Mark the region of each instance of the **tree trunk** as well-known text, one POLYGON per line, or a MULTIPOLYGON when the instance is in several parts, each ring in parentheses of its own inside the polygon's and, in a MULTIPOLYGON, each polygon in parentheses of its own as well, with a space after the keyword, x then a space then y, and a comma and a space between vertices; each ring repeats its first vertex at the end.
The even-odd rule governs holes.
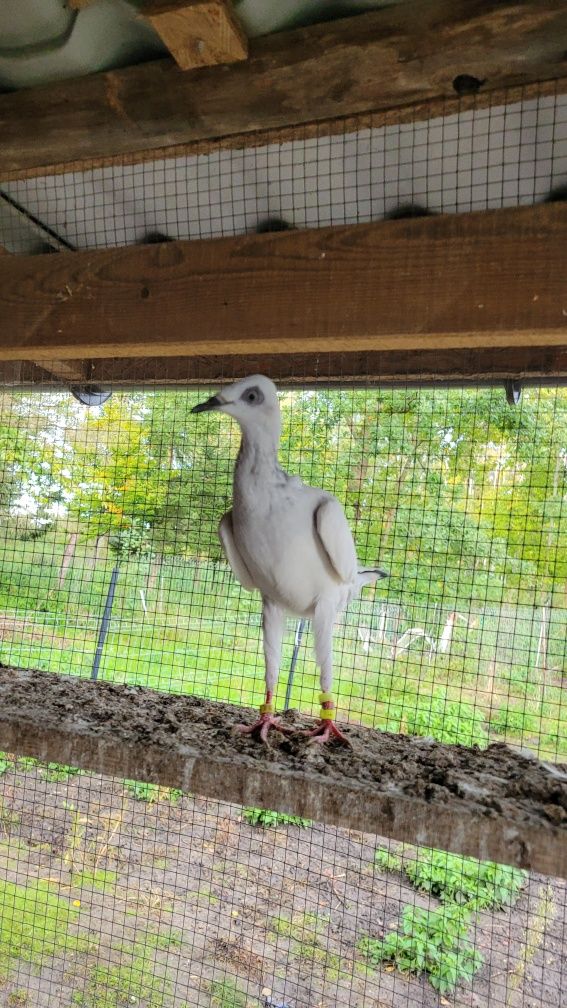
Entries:
POLYGON ((57 579, 57 588, 62 589, 68 571, 74 557, 78 539, 78 533, 72 533, 70 536, 66 546, 64 552, 57 579))

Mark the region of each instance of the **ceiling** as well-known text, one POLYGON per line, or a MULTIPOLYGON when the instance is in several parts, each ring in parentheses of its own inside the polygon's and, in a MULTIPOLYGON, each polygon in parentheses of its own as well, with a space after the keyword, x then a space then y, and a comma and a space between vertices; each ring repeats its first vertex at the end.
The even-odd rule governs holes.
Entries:
MULTIPOLYGON (((0 91, 9 91, 133 64, 166 55, 167 51, 158 35, 142 15, 144 0, 91 0, 83 9, 75 10, 64 0, 1 0, 0 9, 0 91)), ((234 7, 249 37, 253 37, 321 21, 330 20, 392 5, 402 0, 286 0, 234 0, 234 7)))

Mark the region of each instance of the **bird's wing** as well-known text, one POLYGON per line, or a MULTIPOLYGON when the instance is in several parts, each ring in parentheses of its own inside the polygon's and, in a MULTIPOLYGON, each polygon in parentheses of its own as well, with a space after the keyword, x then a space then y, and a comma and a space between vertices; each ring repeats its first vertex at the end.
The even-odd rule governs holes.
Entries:
POLYGON ((357 561, 356 552, 351 531, 342 506, 336 498, 330 496, 316 508, 314 516, 316 533, 332 567, 341 581, 349 584, 355 581, 357 574, 357 561))
POLYGON ((251 576, 235 545, 234 541, 232 519, 232 511, 228 511, 222 518, 219 524, 218 533, 221 544, 226 557, 234 575, 243 588, 252 591, 255 589, 251 576))

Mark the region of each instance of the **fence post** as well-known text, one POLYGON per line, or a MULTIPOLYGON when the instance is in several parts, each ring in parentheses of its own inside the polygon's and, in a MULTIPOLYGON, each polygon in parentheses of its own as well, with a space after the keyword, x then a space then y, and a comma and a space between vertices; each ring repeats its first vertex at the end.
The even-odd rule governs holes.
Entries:
POLYGON ((116 587, 120 570, 119 563, 113 568, 112 572, 102 617, 99 629, 98 639, 91 672, 91 679, 96 680, 98 676, 104 645, 108 631, 116 587))

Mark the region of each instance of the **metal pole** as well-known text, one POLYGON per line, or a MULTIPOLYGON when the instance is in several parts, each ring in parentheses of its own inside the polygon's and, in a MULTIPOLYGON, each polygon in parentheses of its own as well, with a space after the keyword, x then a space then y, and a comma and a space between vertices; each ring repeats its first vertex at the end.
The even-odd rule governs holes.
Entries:
POLYGON ((304 630, 307 620, 301 619, 297 624, 296 628, 294 646, 286 689, 284 705, 285 710, 289 709, 289 705, 291 697, 291 693, 293 685, 294 673, 297 662, 299 651, 304 630))
POLYGON ((99 631, 96 649, 91 672, 91 680, 97 680, 101 660, 104 646, 109 627, 116 586, 120 570, 118 563, 114 568, 112 572, 99 631))

